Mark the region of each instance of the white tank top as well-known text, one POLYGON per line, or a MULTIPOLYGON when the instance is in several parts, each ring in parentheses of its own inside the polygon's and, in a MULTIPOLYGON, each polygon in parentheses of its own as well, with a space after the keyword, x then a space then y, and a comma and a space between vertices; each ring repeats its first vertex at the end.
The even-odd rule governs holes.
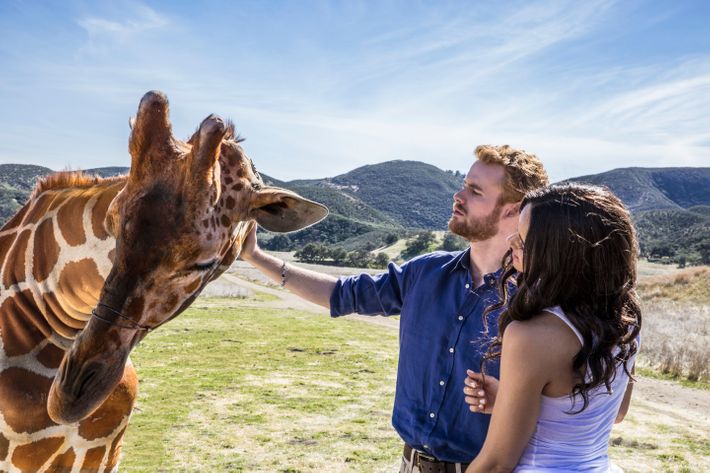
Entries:
MULTIPOLYGON (((608 444, 611 431, 620 408, 629 379, 621 363, 617 368, 616 377, 611 384, 612 390, 608 393, 604 385, 596 388, 589 392, 589 403, 586 409, 580 413, 570 414, 579 410, 583 403, 579 396, 573 399, 568 395, 560 397, 542 396, 539 416, 535 430, 514 471, 515 473, 540 472, 622 472, 621 469, 611 463, 608 457, 608 444)), ((544 310, 555 315, 568 325, 583 345, 584 341, 579 331, 570 321, 558 305, 544 310)), ((627 366, 633 366, 633 358, 627 366)))

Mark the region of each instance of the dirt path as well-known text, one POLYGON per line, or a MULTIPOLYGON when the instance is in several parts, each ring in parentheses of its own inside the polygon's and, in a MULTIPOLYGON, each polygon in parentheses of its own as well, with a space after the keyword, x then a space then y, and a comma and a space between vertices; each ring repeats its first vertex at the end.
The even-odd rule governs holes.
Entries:
MULTIPOLYGON (((704 423, 706 427, 710 432, 710 391, 687 388, 675 382, 650 378, 640 377, 635 387, 635 397, 640 397, 650 404, 661 408, 666 412, 672 412, 681 421, 696 421, 704 423)), ((257 303, 261 306, 270 307, 277 309, 289 309, 304 310, 325 315, 329 314, 327 309, 307 301, 285 290, 273 285, 255 282, 232 274, 224 274, 221 278, 226 281, 257 293, 262 292, 276 297, 279 299, 257 303)), ((349 315, 348 319, 356 319, 368 323, 398 329, 399 325, 398 318, 389 317, 349 315)))
MULTIPOLYGON (((279 299, 257 303, 262 307, 271 307, 277 309, 292 309, 308 311, 329 316, 329 311, 318 305, 305 300, 285 290, 270 284, 257 283, 237 276, 233 274, 225 273, 219 278, 256 293, 265 293, 276 297, 279 299)), ((375 316, 374 317, 357 315, 348 315, 348 319, 354 319, 381 326, 398 329, 399 325, 398 318, 375 316)))

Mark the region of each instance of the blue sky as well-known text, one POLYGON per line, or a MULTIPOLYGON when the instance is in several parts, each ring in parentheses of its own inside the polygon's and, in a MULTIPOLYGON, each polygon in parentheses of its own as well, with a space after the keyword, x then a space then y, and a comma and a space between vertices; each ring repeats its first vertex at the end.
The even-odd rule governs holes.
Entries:
POLYGON ((41 164, 55 169, 129 165, 127 124, 144 92, 159 88, 169 96, 175 135, 185 139, 210 112, 233 119, 246 141, 243 145, 261 172, 283 179, 331 177, 362 165, 397 159, 421 160, 444 169, 467 171, 476 144, 508 144, 534 152, 543 160, 554 180, 628 166, 710 166, 710 2, 643 1, 397 2, 262 1, 242 2, 34 1, 0 0, 0 162, 41 164))

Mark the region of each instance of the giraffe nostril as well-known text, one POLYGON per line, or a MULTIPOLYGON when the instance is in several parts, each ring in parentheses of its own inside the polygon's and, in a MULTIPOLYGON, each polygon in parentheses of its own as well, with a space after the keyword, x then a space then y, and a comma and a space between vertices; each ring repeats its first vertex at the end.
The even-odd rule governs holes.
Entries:
POLYGON ((69 384, 69 388, 68 394, 76 398, 84 394, 91 389, 97 379, 98 379, 97 374, 99 370, 97 365, 92 364, 77 373, 73 383, 69 384))

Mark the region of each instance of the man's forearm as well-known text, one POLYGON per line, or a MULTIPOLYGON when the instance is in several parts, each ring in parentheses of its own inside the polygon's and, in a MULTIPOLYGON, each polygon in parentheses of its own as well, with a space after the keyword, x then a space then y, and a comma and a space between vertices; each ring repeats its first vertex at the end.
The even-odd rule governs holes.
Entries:
MULTIPOLYGON (((330 298, 337 281, 336 277, 298 267, 290 263, 286 263, 285 288, 303 298, 326 308, 330 308, 330 298)), ((257 250, 248 257, 247 261, 264 274, 278 284, 282 284, 282 271, 283 261, 261 250, 257 250)))

